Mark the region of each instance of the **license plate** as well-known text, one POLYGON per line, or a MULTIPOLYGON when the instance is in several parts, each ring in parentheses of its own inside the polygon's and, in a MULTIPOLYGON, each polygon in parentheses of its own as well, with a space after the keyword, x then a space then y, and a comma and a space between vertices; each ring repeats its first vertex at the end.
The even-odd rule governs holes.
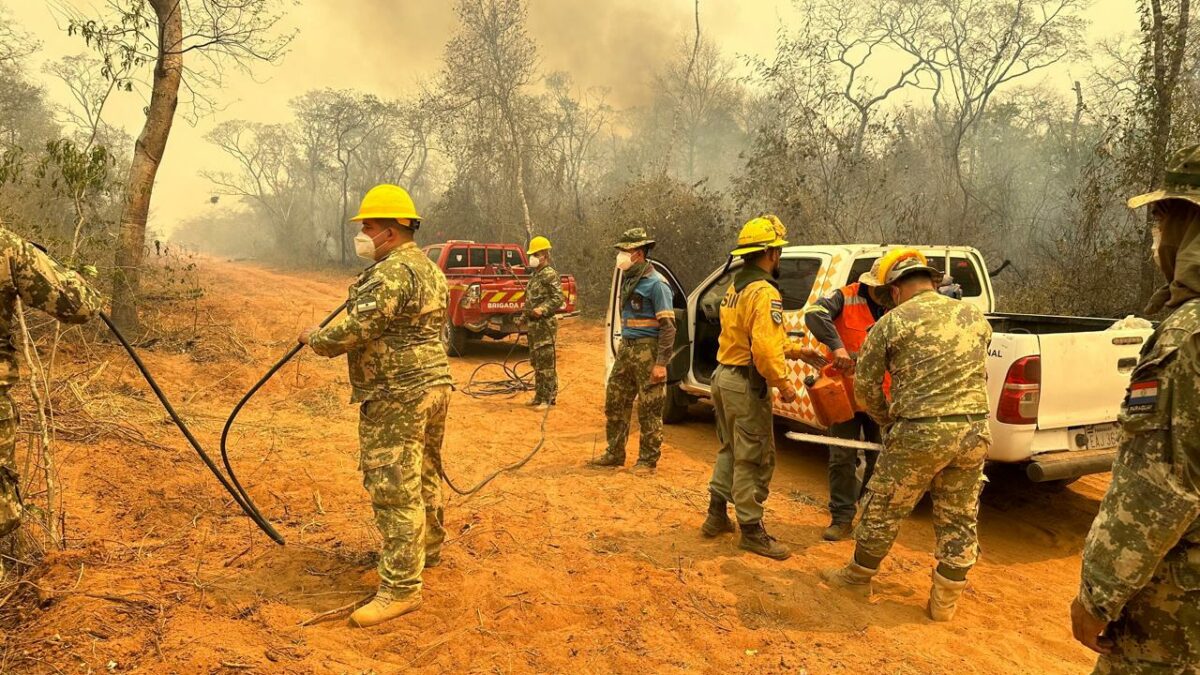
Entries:
POLYGON ((1082 430, 1082 434, 1086 440, 1086 449, 1093 450, 1114 448, 1120 445, 1121 437, 1120 426, 1113 424, 1107 424, 1105 425, 1095 425, 1086 427, 1082 430))

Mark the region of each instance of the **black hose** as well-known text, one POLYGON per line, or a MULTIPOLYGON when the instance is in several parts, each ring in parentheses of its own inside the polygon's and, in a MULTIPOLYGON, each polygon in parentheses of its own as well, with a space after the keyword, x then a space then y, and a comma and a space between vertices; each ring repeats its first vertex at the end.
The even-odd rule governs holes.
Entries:
MULTIPOLYGON (((262 515, 249 497, 239 489, 235 489, 208 455, 175 410, 136 351, 108 315, 102 312, 98 315, 117 338, 157 397, 166 412, 205 464, 246 515, 250 517, 255 524, 274 541, 280 544, 284 544, 284 539, 262 515)), ((230 476, 236 484, 236 478, 230 471, 230 476)), ((224 456, 224 447, 222 442, 222 453, 224 456)))
POLYGON ((500 475, 506 472, 519 469, 531 460, 545 445, 546 435, 545 429, 551 407, 547 407, 543 415, 540 427, 540 437, 538 442, 528 454, 516 463, 500 468, 487 476, 474 486, 465 490, 458 488, 450 479, 439 462, 437 469, 441 477, 454 492, 463 496, 469 496, 476 493, 500 475))
MULTIPOLYGON (((532 373, 518 374, 517 368, 529 360, 522 360, 509 365, 509 361, 519 342, 519 334, 503 362, 488 362, 476 368, 464 393, 476 397, 504 394, 512 395, 532 389, 532 373), (508 379, 479 383, 475 383, 475 377, 482 367, 497 365, 503 366, 508 379), (472 386, 483 387, 482 391, 471 392, 472 386)), ((220 443, 222 460, 232 482, 241 498, 239 505, 244 502, 253 508, 253 503, 238 479, 228 458, 227 441, 232 425, 243 408, 257 392, 293 358, 303 349, 304 345, 297 344, 272 366, 263 377, 252 386, 233 409, 223 428, 220 443)), ((457 487, 447 474, 439 461, 437 467, 439 475, 456 494, 467 496, 476 493, 501 474, 521 468, 531 460, 545 445, 546 435, 545 429, 551 408, 547 407, 543 416, 540 427, 540 438, 532 450, 518 462, 501 468, 488 475, 471 488, 465 490, 457 487)), ((277 543, 284 544, 283 540, 255 509, 256 521, 277 543)), ((326 317, 319 326, 324 327, 347 308, 347 302, 326 317)), ((204 455, 205 460, 215 472, 215 468, 204 455)), ((222 477, 222 484, 232 490, 222 477)))
POLYGON ((511 397, 521 393, 531 391, 535 388, 534 375, 532 369, 521 374, 520 367, 530 363, 529 358, 511 362, 512 357, 520 343, 520 334, 518 333, 503 361, 491 361, 480 364, 473 371, 462 393, 477 399, 495 396, 504 396, 511 397), (478 380, 479 374, 487 368, 502 368, 504 378, 489 380, 478 380))
MULTIPOLYGON (((238 479, 229 459, 227 443, 229 433, 234 422, 242 409, 255 394, 282 368, 298 353, 303 349, 304 345, 298 343, 294 346, 261 378, 247 392, 233 409, 223 428, 220 440, 220 451, 223 464, 234 486, 245 502, 252 505, 252 500, 238 479)), ((319 327, 324 327, 346 309, 348 303, 344 303, 322 321, 319 327)), ((268 533, 277 543, 284 544, 283 538, 272 529, 268 533)))

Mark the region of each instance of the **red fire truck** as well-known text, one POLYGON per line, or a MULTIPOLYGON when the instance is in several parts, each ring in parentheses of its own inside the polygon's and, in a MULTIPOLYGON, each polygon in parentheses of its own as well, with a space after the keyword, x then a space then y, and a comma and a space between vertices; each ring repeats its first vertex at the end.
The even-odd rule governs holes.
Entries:
MULTIPOLYGON (((531 273, 523 247, 515 244, 480 243, 471 241, 452 240, 441 244, 426 246, 424 250, 446 275, 450 288, 448 319, 443 332, 443 341, 450 356, 460 356, 465 352, 468 340, 487 338, 500 339, 525 332, 522 316, 526 286, 531 273)), ((575 279, 570 275, 561 275, 565 301, 559 315, 575 316, 577 295, 575 279)))

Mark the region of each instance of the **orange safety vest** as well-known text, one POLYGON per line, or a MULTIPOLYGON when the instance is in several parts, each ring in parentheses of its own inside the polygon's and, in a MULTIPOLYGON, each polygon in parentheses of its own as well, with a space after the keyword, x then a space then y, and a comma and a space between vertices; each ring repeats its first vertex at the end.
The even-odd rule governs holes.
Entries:
MULTIPOLYGON (((845 347, 853 356, 860 352, 867 338, 868 331, 877 323, 866 300, 859 295, 860 283, 856 282, 840 289, 845 301, 841 313, 833 322, 834 326, 842 340, 845 347)), ((890 373, 885 373, 883 388, 885 393, 890 401, 891 381, 890 373)))
POLYGON ((842 311, 833 323, 848 352, 855 355, 860 351, 866 340, 868 331, 876 322, 866 299, 859 295, 860 284, 856 282, 840 289, 844 297, 844 305, 842 311))

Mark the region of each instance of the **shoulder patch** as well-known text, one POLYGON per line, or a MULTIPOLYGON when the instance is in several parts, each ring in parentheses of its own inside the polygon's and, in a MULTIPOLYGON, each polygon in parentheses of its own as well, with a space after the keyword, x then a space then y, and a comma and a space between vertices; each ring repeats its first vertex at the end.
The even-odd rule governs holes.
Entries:
POLYGON ((771 313, 771 317, 773 322, 777 325, 781 325, 783 322, 783 316, 782 311, 772 309, 771 313))
POLYGON ((1126 412, 1130 414, 1144 414, 1154 412, 1158 409, 1159 380, 1153 379, 1132 383, 1129 390, 1126 408, 1126 412))
POLYGON ((783 311, 783 305, 781 300, 771 300, 771 309, 774 311, 783 311))

